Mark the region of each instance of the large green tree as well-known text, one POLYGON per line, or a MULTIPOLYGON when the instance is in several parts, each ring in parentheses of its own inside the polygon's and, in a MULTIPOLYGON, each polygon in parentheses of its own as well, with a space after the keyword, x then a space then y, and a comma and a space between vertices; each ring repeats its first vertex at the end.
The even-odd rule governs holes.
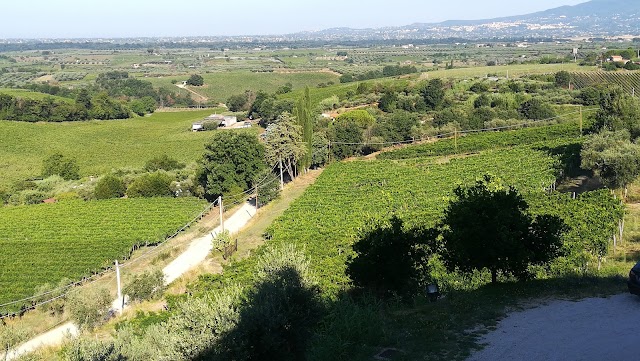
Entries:
POLYGON ((299 164, 301 168, 307 169, 311 168, 312 160, 313 133, 314 129, 314 116, 309 91, 309 87, 306 86, 304 94, 298 101, 294 110, 297 121, 302 131, 302 141, 305 143, 306 151, 305 155, 301 158, 299 164))
POLYGON ((436 78, 429 81, 420 91, 420 92, 424 99, 426 106, 430 109, 434 110, 439 108, 444 104, 445 93, 444 84, 441 80, 436 78))
POLYGON ((356 254, 348 259, 346 273, 353 281, 356 286, 366 288, 380 294, 393 293, 404 295, 411 295, 418 291, 419 287, 424 285, 428 275, 427 263, 430 252, 427 243, 436 237, 429 237, 419 230, 406 230, 402 220, 394 216, 388 221, 374 224, 368 229, 360 234, 359 240, 354 244, 353 249, 356 254))
POLYGON ((503 187, 489 176, 483 178, 470 187, 457 187, 454 191, 455 199, 451 201, 444 212, 444 216, 439 226, 443 242, 443 259, 446 266, 450 271, 458 270, 464 272, 487 269, 491 272, 492 283, 496 283, 498 274, 511 275, 523 280, 530 278, 529 265, 544 265, 559 255, 561 246, 561 236, 566 227, 564 223, 558 216, 540 215, 534 219, 528 212, 528 205, 521 194, 513 187, 503 187))
POLYGON ((224 131, 215 133, 211 140, 205 146, 205 152, 199 163, 198 178, 200 184, 203 188, 207 199, 212 200, 223 194, 236 190, 244 191, 251 188, 257 175, 265 166, 265 148, 255 135, 245 132, 224 131))
POLYGON ((640 176, 640 145, 630 142, 628 131, 624 130, 614 132, 605 130, 597 134, 591 136, 585 141, 581 154, 581 164, 582 168, 592 170, 602 181, 608 188, 624 188, 626 193, 626 187, 640 176))
POLYGON ((595 124, 598 129, 606 129, 614 131, 619 130, 626 130, 630 133, 632 140, 640 136, 640 101, 628 94, 624 93, 622 89, 615 87, 610 89, 604 90, 600 93, 600 110, 596 113, 595 120, 595 124))
POLYGON ((282 170, 287 172, 292 180, 297 174, 297 164, 306 158, 309 151, 307 143, 303 141, 303 132, 302 128, 290 114, 284 113, 273 123, 268 126, 265 133, 266 158, 269 165, 275 165, 282 166, 282 170))

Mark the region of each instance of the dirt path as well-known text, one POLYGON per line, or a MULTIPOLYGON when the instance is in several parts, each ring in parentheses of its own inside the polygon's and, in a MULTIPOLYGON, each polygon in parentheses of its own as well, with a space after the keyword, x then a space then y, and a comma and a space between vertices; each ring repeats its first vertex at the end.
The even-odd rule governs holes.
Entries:
POLYGON ((198 101, 203 102, 207 102, 208 100, 208 98, 198 93, 184 85, 179 83, 175 85, 177 86, 177 87, 188 91, 189 92, 195 95, 201 100, 198 101))
MULTIPOLYGON (((198 238, 192 241, 187 249, 168 265, 163 269, 166 283, 169 284, 174 281, 194 267, 203 262, 210 253, 212 249, 212 234, 220 233, 220 225, 210 233, 203 237, 198 238)), ((34 338, 13 350, 11 350, 7 356, 6 360, 12 360, 20 356, 33 351, 43 346, 53 346, 60 345, 67 336, 75 336, 79 334, 79 330, 72 322, 68 322, 34 338)), ((224 228, 232 234, 239 232, 256 214, 256 207, 247 202, 240 208, 229 218, 224 223, 224 228)), ((113 304, 114 311, 119 309, 118 300, 114 300, 113 304)))
POLYGON ((8 353, 6 360, 12 360, 17 358, 20 356, 33 351, 41 347, 58 345, 64 341, 65 337, 73 337, 79 334, 78 328, 72 323, 68 322, 34 338, 8 353))
POLYGON ((484 336, 481 342, 487 344, 486 348, 473 354, 467 361, 487 361, 510 360, 530 361, 537 360, 633 360, 639 357, 636 347, 638 340, 637 334, 640 323, 640 298, 629 294, 623 294, 607 298, 591 298, 578 301, 553 301, 540 307, 511 314, 499 322, 497 329, 484 336))
MULTIPOLYGON (((166 283, 169 284, 194 267, 203 262, 213 249, 212 243, 213 235, 219 233, 221 229, 219 225, 210 233, 191 242, 187 250, 185 251, 172 262, 163 269, 165 276, 166 283)), ((236 233, 242 229, 256 213, 256 207, 249 203, 246 203, 228 219, 224 223, 224 228, 232 234, 236 233)))

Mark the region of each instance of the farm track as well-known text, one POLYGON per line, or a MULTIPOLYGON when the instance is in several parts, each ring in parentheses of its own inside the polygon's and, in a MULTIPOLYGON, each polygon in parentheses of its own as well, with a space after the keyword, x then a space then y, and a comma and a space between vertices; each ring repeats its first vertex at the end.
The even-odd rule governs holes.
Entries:
MULTIPOLYGON (((204 261, 213 249, 212 244, 213 234, 217 234, 222 230, 219 225, 205 236, 192 240, 187 250, 186 250, 167 266, 163 270, 167 284, 172 282, 184 274, 204 261)), ((6 360, 13 360, 27 353, 32 352, 39 348, 47 346, 56 346, 61 344, 67 336, 77 336, 80 330, 71 322, 67 322, 24 343, 7 354, 6 360)), ((224 229, 232 234, 239 232, 256 214, 257 210, 254 205, 247 202, 241 207, 228 219, 224 223, 224 229)), ((118 308, 119 299, 113 301, 114 309, 118 308)))

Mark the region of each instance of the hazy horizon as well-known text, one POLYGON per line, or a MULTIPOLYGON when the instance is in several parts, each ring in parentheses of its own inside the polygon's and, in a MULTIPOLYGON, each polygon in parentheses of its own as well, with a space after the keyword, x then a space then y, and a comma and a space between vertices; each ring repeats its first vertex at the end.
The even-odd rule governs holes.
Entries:
POLYGON ((269 2, 253 0, 219 3, 202 0, 187 0, 179 3, 147 0, 130 1, 118 0, 97 3, 78 0, 61 0, 53 2, 45 0, 10 2, 4 5, 5 18, 0 26, 0 39, 24 38, 111 38, 265 35, 277 35, 339 27, 360 28, 373 28, 437 22, 448 20, 473 20, 525 14, 566 5, 576 5, 587 0, 541 0, 534 2, 516 2, 508 0, 485 0, 481 2, 470 0, 461 0, 449 3, 438 1, 400 0, 393 2, 393 8, 385 1, 373 0, 364 5, 333 0, 315 1, 276 0, 269 2))

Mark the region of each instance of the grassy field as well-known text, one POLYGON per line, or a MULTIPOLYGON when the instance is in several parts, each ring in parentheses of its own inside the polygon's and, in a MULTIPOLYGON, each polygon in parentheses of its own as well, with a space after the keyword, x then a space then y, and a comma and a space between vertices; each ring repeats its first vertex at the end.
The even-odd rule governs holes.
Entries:
POLYGON ((190 130, 192 122, 200 120, 214 112, 213 110, 190 112, 156 113, 151 116, 125 120, 58 123, 33 123, 0 121, 0 133, 2 137, 0 144, 0 186, 8 186, 16 181, 31 177, 37 177, 40 173, 43 160, 56 152, 77 159, 82 176, 99 175, 117 168, 130 167, 138 168, 143 166, 147 160, 159 155, 166 154, 182 162, 189 163, 196 161, 202 152, 204 144, 211 134, 207 132, 194 133, 190 130))
POLYGON ((20 89, 16 89, 0 88, 0 94, 5 94, 21 98, 33 99, 40 100, 46 98, 52 98, 56 100, 63 101, 69 103, 74 103, 74 100, 67 98, 56 96, 51 95, 43 93, 20 89))
MULTIPOLYGON (((152 244, 161 241, 182 227, 204 210, 206 202, 195 198, 137 198, 87 202, 75 201, 30 206, 0 207, 0 250, 0 265, 0 304, 20 299, 33 294, 38 286, 48 282, 56 284, 65 277, 77 281, 81 278, 112 264, 114 259, 122 260, 128 257, 134 245, 152 244)), ((19 308, 22 304, 15 304, 0 308, 1 313, 19 308)))
MULTIPOLYGON (((225 102, 229 96, 242 93, 247 90, 257 91, 262 90, 271 93, 287 83, 291 83, 294 90, 299 89, 303 89, 305 86, 314 87, 321 83, 333 82, 338 83, 338 76, 327 72, 278 73, 255 73, 247 71, 234 71, 232 72, 220 72, 201 74, 205 80, 205 85, 201 87, 192 87, 193 90, 215 102, 225 102)), ((172 77, 154 78, 144 78, 158 87, 173 87, 170 89, 178 89, 175 85, 171 84, 171 80, 181 81, 186 80, 187 76, 170 76, 172 77)))

